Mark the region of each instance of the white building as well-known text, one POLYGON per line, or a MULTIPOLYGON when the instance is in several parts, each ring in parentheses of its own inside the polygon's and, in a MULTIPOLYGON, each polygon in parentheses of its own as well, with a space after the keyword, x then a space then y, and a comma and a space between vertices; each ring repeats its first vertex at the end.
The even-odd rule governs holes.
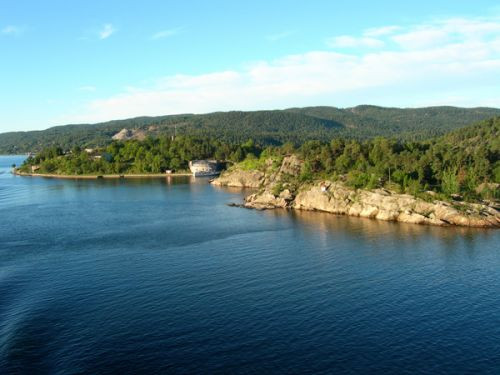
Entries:
POLYGON ((189 162, 189 167, 194 176, 212 176, 220 174, 220 164, 215 160, 195 160, 189 162))

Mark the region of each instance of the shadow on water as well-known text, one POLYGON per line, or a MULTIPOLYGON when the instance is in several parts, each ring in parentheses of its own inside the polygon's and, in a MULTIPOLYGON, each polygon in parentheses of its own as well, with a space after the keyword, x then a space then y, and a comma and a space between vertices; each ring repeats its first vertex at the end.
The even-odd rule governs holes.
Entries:
POLYGON ((180 185, 192 183, 195 184, 200 184, 205 182, 190 176, 165 176, 164 178, 160 177, 121 178, 86 179, 61 179, 45 177, 34 177, 34 179, 40 178, 46 183, 62 186, 66 185, 72 188, 90 188, 124 186, 124 185, 132 187, 171 185, 180 185))

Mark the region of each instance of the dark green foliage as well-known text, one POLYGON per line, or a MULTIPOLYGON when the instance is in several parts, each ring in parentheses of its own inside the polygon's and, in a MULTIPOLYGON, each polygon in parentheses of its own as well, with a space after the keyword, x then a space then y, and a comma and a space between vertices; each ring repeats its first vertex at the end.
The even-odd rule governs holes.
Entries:
POLYGON ((232 160, 232 157, 238 149, 242 158, 259 160, 252 153, 260 154, 260 148, 254 145, 253 141, 248 141, 241 146, 224 143, 216 140, 182 136, 178 136, 173 140, 167 137, 147 138, 143 141, 132 140, 123 142, 115 141, 103 148, 90 152, 85 151, 78 147, 74 147, 65 153, 60 147, 54 146, 44 149, 34 157, 29 157, 21 168, 22 171, 30 172, 32 164, 41 168, 36 172, 43 173, 51 173, 75 175, 90 174, 161 173, 168 169, 181 170, 188 170, 188 161, 198 159, 217 158, 221 160, 232 160))
POLYGON ((299 178, 300 182, 305 183, 314 181, 313 180, 314 176, 314 172, 310 161, 306 160, 302 166, 302 167, 299 178))
POLYGON ((283 190, 283 184, 280 182, 274 186, 272 190, 272 194, 277 197, 278 197, 283 190))
MULTIPOLYGON (((37 152, 44 148, 55 145, 64 145, 67 149, 74 146, 99 147, 111 143, 111 137, 122 129, 139 129, 154 137, 163 136, 172 136, 175 128, 178 134, 206 138, 214 138, 233 144, 241 144, 251 138, 259 145, 276 145, 287 144, 288 153, 296 146, 310 140, 319 140, 325 142, 337 137, 362 140, 379 136, 390 137, 400 140, 420 140, 441 135, 448 131, 466 126, 471 123, 500 115, 500 109, 486 108, 475 108, 469 109, 450 107, 436 107, 412 109, 387 108, 365 105, 352 108, 319 107, 295 108, 284 110, 248 112, 221 112, 199 115, 176 115, 156 117, 143 117, 97 124, 70 125, 54 127, 43 131, 0 133, 0 153, 14 154, 32 151, 37 152)), ((235 150, 234 160, 242 160, 242 151, 235 150)))
POLYGON ((391 108, 368 105, 361 105, 351 108, 341 109, 333 107, 313 107, 288 109, 294 112, 334 122, 341 127, 338 136, 348 138, 366 139, 378 136, 390 137, 402 140, 422 140, 441 135, 452 130, 466 126, 473 123, 500 115, 500 109, 492 108, 462 108, 446 106, 418 108, 391 108))
POLYGON ((482 198, 497 199, 499 194, 494 184, 500 182, 500 116, 472 126, 452 132, 442 137, 420 142, 403 142, 379 137, 363 142, 355 140, 334 139, 329 144, 315 141, 306 142, 299 148, 299 153, 304 162, 299 181, 308 182, 320 178, 336 179, 338 175, 343 175, 346 183, 352 187, 372 189, 378 187, 385 187, 414 195, 421 195, 429 189, 442 194, 444 198, 458 193, 466 200, 472 201, 482 198))
MULTIPOLYGON (((289 143, 282 146, 269 146, 264 149, 252 140, 246 140, 241 144, 226 143, 210 138, 179 136, 173 140, 169 137, 147 138, 143 141, 113 142, 98 151, 99 156, 76 147, 64 154, 61 147, 53 146, 45 149, 32 158, 27 160, 22 169, 29 172, 31 164, 40 166, 40 172, 70 174, 161 173, 167 169, 187 170, 189 160, 212 158, 240 163, 239 168, 247 170, 272 168, 278 169, 283 157, 295 151, 304 162, 299 176, 290 176, 281 182, 295 187, 322 178, 336 179, 343 178, 347 184, 357 188, 373 188, 384 187, 428 198, 424 191, 431 190, 446 197, 459 193, 465 200, 473 201, 481 198, 498 199, 498 190, 494 184, 500 183, 500 116, 466 128, 457 130, 441 137, 422 141, 403 141, 378 137, 366 141, 336 138, 326 142, 311 140, 304 142, 297 150, 289 143)), ((273 193, 279 194, 283 186, 278 185, 273 193)))

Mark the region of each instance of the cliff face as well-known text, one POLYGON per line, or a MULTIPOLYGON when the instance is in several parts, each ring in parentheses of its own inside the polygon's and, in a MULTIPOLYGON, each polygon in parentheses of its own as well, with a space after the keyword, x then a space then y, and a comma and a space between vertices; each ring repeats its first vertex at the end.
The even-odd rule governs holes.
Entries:
POLYGON ((235 169, 235 170, 228 171, 224 172, 221 176, 212 181, 212 184, 220 186, 236 187, 249 188, 258 188, 263 184, 264 173, 259 171, 248 171, 235 169))
POLYGON ((289 187, 287 176, 297 176, 300 172, 301 162, 294 156, 289 156, 284 159, 279 169, 272 170, 268 168, 264 171, 241 171, 236 169, 225 173, 213 182, 218 185, 259 188, 259 192, 252 194, 245 198, 244 206, 248 208, 262 209, 285 208, 305 210, 316 210, 339 214, 410 223, 446 226, 451 225, 478 227, 500 227, 500 213, 497 207, 480 204, 473 204, 458 202, 453 204, 437 200, 430 202, 405 194, 399 194, 383 189, 371 190, 353 189, 346 186, 341 182, 321 181, 311 185, 295 188, 289 187))

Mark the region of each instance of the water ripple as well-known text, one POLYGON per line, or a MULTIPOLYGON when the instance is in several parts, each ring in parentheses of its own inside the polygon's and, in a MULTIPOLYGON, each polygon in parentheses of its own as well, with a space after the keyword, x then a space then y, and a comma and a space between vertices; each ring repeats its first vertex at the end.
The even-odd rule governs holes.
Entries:
POLYGON ((500 257, 498 232, 455 228, 436 228, 382 222, 317 213, 276 211, 262 212, 229 208, 224 203, 236 197, 206 185, 124 182, 108 183, 28 179, 2 174, 0 184, 0 373, 173 373, 421 373, 498 373, 500 330, 500 257))

